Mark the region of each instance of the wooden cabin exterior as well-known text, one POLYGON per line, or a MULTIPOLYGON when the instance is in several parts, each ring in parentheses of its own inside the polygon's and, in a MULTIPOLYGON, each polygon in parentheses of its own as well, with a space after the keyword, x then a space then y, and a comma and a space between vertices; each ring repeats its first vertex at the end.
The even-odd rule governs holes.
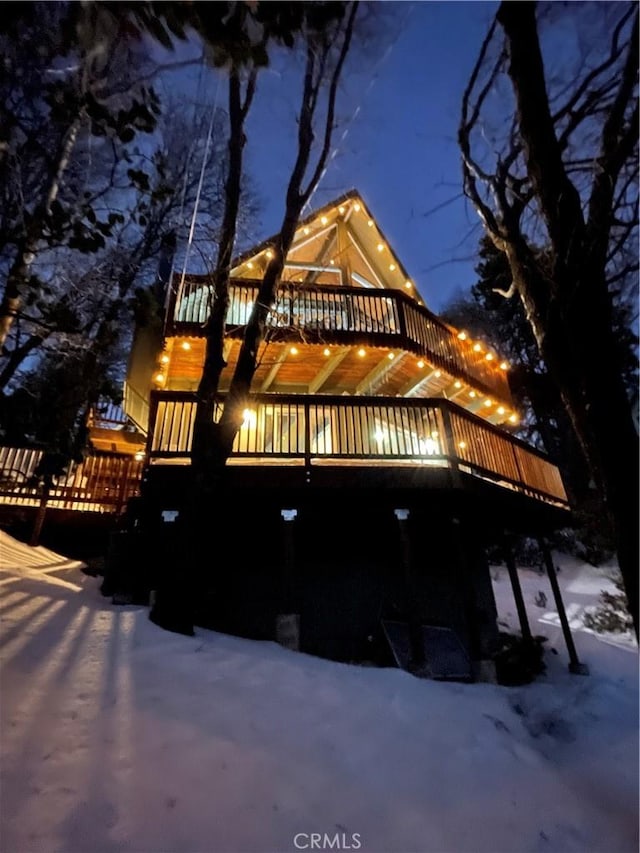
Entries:
MULTIPOLYGON (((357 658, 358 641, 341 639, 346 621, 358 624, 354 632, 372 637, 372 613, 388 612, 407 620, 407 593, 420 602, 415 620, 454 628, 472 657, 487 658, 495 641, 495 609, 482 548, 509 530, 539 534, 567 522, 568 501, 558 469, 549 459, 514 436, 518 421, 508 383, 509 365, 495 352, 432 314, 360 195, 353 190, 302 220, 287 259, 277 301, 269 316, 267 337, 260 349, 252 399, 228 463, 225 494, 211 515, 219 524, 214 551, 227 554, 211 597, 237 601, 236 612, 258 614, 241 632, 266 638, 282 611, 300 614, 301 647, 334 657, 357 658), (369 601, 366 614, 320 619, 316 610, 348 607, 361 598, 369 601), (227 566, 240 541, 250 570, 235 581, 227 566), (258 589, 256 602, 241 597, 242 588, 258 589), (478 636, 477 615, 484 609, 484 627, 478 636), (237 543, 225 552, 224 540, 237 543)), ((144 439, 147 468, 142 482, 146 524, 159 531, 159 542, 186 502, 190 483, 190 452, 197 391, 205 355, 204 325, 211 295, 208 277, 174 274, 166 290, 164 328, 139 330, 132 349, 124 397, 124 411, 144 439)), ((220 399, 221 411, 258 286, 272 251, 269 239, 236 259, 232 270, 220 399)), ((231 604, 213 626, 235 625, 231 604)))

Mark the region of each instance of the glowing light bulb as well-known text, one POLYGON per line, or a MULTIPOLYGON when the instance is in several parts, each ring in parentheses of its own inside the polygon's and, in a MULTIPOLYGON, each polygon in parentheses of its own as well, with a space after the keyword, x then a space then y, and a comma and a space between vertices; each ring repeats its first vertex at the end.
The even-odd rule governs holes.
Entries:
POLYGON ((405 287, 408 289, 412 287, 413 286, 411 281, 410 280, 406 280, 405 283, 405 287))
POLYGON ((497 412, 499 415, 503 415, 505 414, 505 410, 504 407, 500 406, 497 410, 497 412))
POLYGON ((458 380, 457 379, 454 383, 454 387, 457 389, 461 388, 462 387, 462 383, 458 380))
POLYGON ((482 350, 481 344, 477 343, 475 345, 474 343, 473 350, 476 352, 481 352, 482 350))
POLYGON ((183 341, 181 345, 181 348, 185 351, 189 351, 191 348, 191 344, 187 341, 183 341))
POLYGON ((310 229, 307 225, 307 227, 304 227, 303 232, 306 236, 307 235, 310 233, 310 229))
POLYGON ((157 373, 154 378, 157 384, 164 384, 165 379, 164 375, 161 373, 157 373))
POLYGON ((254 267, 254 266, 253 262, 249 261, 247 264, 247 268, 249 269, 253 269, 254 267))
POLYGON ((486 407, 490 407, 493 405, 493 401, 489 399, 486 399, 484 402, 484 406, 486 407))
POLYGON ((389 266, 389 270, 391 271, 395 271, 396 267, 396 265, 392 263, 389 266))
POLYGON ((509 366, 508 362, 504 361, 500 364, 500 369, 505 371, 509 369, 509 366))
POLYGON ((330 356, 330 350, 327 346, 323 351, 323 355, 326 357, 330 356))
POLYGON ((393 360, 395 357, 395 353, 391 352, 389 352, 387 356, 387 357, 389 360, 393 360))
POLYGON ((340 214, 344 214, 345 210, 344 206, 340 206, 338 209, 340 214))
POLYGON ((491 353, 487 353, 485 357, 485 358, 487 361, 491 361, 494 359, 494 355, 491 353))
POLYGON ((367 224, 368 224, 369 227, 373 227, 374 223, 375 222, 371 219, 369 219, 367 224))
POLYGON ((289 351, 292 355, 296 355, 298 354, 298 350, 295 346, 291 346, 289 351))
POLYGON ((456 336, 461 340, 463 341, 467 339, 467 335, 466 332, 462 331, 456 336))
POLYGON ((243 421, 242 426, 246 428, 250 427, 255 425, 257 421, 257 416, 255 411, 248 408, 243 410, 243 421))
POLYGON ((321 219, 321 223, 322 225, 326 225, 328 223, 328 219, 326 216, 322 216, 321 219))
POLYGON ((417 363, 418 368, 422 369, 425 367, 425 363, 424 360, 420 359, 417 363))
POLYGON ((274 255, 273 251, 271 249, 267 249, 266 252, 266 256, 268 259, 272 259, 274 255))
POLYGON ((359 212, 361 208, 361 206, 359 203, 355 203, 354 206, 354 210, 357 212, 359 212))
POLYGON ((358 356, 360 357, 364 357, 366 354, 366 350, 363 348, 359 348, 357 352, 358 356))
POLYGON ((376 246, 378 252, 382 252, 384 249, 384 244, 380 243, 376 246))
POLYGON ((434 373, 434 377, 436 378, 440 378, 442 374, 440 370, 436 370, 434 373))
POLYGON ((465 449, 467 446, 466 442, 462 441, 461 440, 458 444, 458 447, 461 449, 465 449))
POLYGON ((135 461, 139 462, 144 460, 145 456, 144 452, 136 452, 134 456, 135 461))
POLYGON ((515 424, 519 423, 518 422, 518 416, 515 414, 511 414, 508 419, 510 423, 515 424))
POLYGON ((469 392, 469 397, 474 398, 476 397, 476 392, 472 390, 472 391, 469 392))
POLYGON ((168 364, 170 360, 168 354, 167 356, 166 354, 162 356, 160 360, 162 364, 168 364))

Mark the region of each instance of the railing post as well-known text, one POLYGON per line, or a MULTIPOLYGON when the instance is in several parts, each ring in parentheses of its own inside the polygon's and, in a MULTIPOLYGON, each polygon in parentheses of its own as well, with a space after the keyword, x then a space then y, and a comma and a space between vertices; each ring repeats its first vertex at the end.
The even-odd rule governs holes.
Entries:
POLYGON ((454 488, 461 488, 462 485, 459 468, 459 460, 455 444, 449 408, 447 402, 439 402, 439 406, 441 414, 446 442, 446 456, 449 462, 452 484, 454 488))
POLYGON ((405 302, 395 294, 393 294, 393 299, 394 299, 398 316, 398 328, 400 336, 405 340, 408 340, 406 319, 405 312, 405 302))
POLYGON ((125 493, 127 488, 131 466, 131 459, 126 459, 120 473, 120 480, 115 509, 116 517, 121 514, 125 501, 125 493))
POLYGON ((578 657, 568 621, 564 604, 558 582, 556 570, 554 566, 550 549, 544 537, 540 537, 538 541, 542 554, 545 566, 552 590, 570 660, 569 667, 569 671, 573 674, 589 675, 589 671, 587 666, 581 663, 578 657))
POLYGON ((49 483, 44 483, 42 489, 42 493, 29 542, 29 546, 33 547, 38 546, 41 533, 45 519, 50 490, 49 483))
POLYGON ((518 457, 517 449, 515 444, 510 443, 516 470, 518 477, 519 482, 526 487, 528 485, 525 479, 524 473, 522 471, 518 457))
POLYGON ((158 407, 158 398, 155 392, 150 392, 149 415, 149 420, 145 453, 147 459, 150 459, 152 455, 153 443, 158 407))
POLYGON ((308 401, 304 401, 304 406, 303 408, 305 421, 304 426, 304 456, 307 482, 310 476, 311 456, 311 441, 310 418, 310 405, 308 401))

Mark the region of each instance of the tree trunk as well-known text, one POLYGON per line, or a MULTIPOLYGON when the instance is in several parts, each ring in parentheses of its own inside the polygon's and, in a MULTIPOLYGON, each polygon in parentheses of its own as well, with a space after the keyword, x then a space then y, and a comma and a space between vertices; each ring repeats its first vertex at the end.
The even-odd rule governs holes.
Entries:
MULTIPOLYGON (((516 99, 519 128, 527 169, 549 235, 551 264, 548 271, 531 260, 532 256, 521 235, 507 246, 507 253, 514 278, 542 356, 560 392, 596 486, 601 490, 615 530, 619 564, 637 636, 638 632, 638 439, 622 377, 622 372, 613 338, 612 307, 605 274, 606 247, 614 213, 612 206, 618 171, 612 164, 608 191, 604 193, 598 172, 595 176, 591 208, 597 191, 600 209, 590 211, 590 222, 586 225, 578 192, 567 176, 551 117, 538 36, 534 3, 502 2, 497 16, 506 34, 509 50, 509 74, 516 99)), ((605 122, 603 136, 603 163, 613 164, 611 114, 605 122)), ((637 47, 632 44, 619 92, 624 95, 629 87, 627 76, 637 69, 637 47)))
POLYGON ((223 355, 225 325, 229 304, 229 277, 236 235, 237 222, 241 193, 241 184, 243 168, 243 152, 245 143, 244 122, 255 91, 256 73, 252 73, 249 78, 243 104, 241 96, 241 83, 238 68, 231 68, 229 79, 229 114, 230 132, 228 145, 229 155, 228 171, 225 187, 225 206, 219 247, 213 279, 213 296, 210 300, 210 310, 206 325, 206 347, 203 371, 199 385, 192 448, 192 467, 198 491, 207 490, 216 472, 226 461, 228 454, 221 453, 220 427, 214 423, 216 400, 221 375, 226 365, 223 355))
POLYGON ((57 155, 55 172, 51 179, 44 201, 35 211, 28 226, 23 240, 16 257, 9 271, 0 308, 0 353, 3 351, 8 334, 21 305, 22 295, 29 281, 32 266, 46 223, 50 216, 52 203, 57 199, 64 174, 68 166, 77 138, 82 119, 82 111, 80 111, 73 120, 63 138, 57 155))
POLYGON ((319 182, 329 155, 333 129, 338 84, 344 63, 350 47, 358 6, 357 0, 351 6, 344 27, 340 49, 329 81, 322 145, 305 189, 303 185, 309 166, 314 140, 313 124, 330 48, 326 42, 314 43, 313 38, 308 41, 304 81, 298 127, 298 141, 297 154, 287 189, 284 217, 274 250, 274 256, 267 267, 243 339, 237 363, 215 437, 216 464, 224 464, 231 452, 235 437, 242 423, 244 410, 249 403, 251 384, 256 370, 259 348, 264 339, 268 314, 275 302, 282 272, 292 243, 302 210, 319 182))

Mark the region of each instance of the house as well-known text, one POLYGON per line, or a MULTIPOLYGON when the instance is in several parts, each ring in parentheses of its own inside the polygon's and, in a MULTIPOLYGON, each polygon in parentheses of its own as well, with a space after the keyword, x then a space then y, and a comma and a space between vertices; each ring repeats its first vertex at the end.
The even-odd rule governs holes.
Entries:
MULTIPOLYGON (((513 435, 519 421, 509 389, 509 366, 497 353, 440 320, 425 305, 414 282, 358 192, 351 191, 301 220, 288 257, 253 384, 253 395, 227 466, 225 486, 211 512, 211 548, 196 559, 207 586, 202 595, 202 622, 222 630, 269 639, 292 632, 291 645, 341 660, 366 660, 390 642, 398 652, 398 626, 408 626, 410 646, 416 654, 418 627, 450 632, 472 661, 489 660, 497 644, 496 614, 485 548, 515 534, 541 536, 567 523, 570 508, 558 469, 548 458, 513 435)), ((178 585, 185 546, 168 546, 167 534, 188 498, 191 483, 190 452, 197 391, 205 353, 203 330, 211 295, 207 276, 173 274, 166 286, 164 327, 138 329, 132 349, 124 397, 124 411, 146 440, 146 473, 143 479, 141 524, 160 545, 158 557, 178 585), (178 547, 169 560, 167 547, 178 547)), ((272 249, 269 239, 234 260, 219 403, 223 405, 249 314, 272 249)))

